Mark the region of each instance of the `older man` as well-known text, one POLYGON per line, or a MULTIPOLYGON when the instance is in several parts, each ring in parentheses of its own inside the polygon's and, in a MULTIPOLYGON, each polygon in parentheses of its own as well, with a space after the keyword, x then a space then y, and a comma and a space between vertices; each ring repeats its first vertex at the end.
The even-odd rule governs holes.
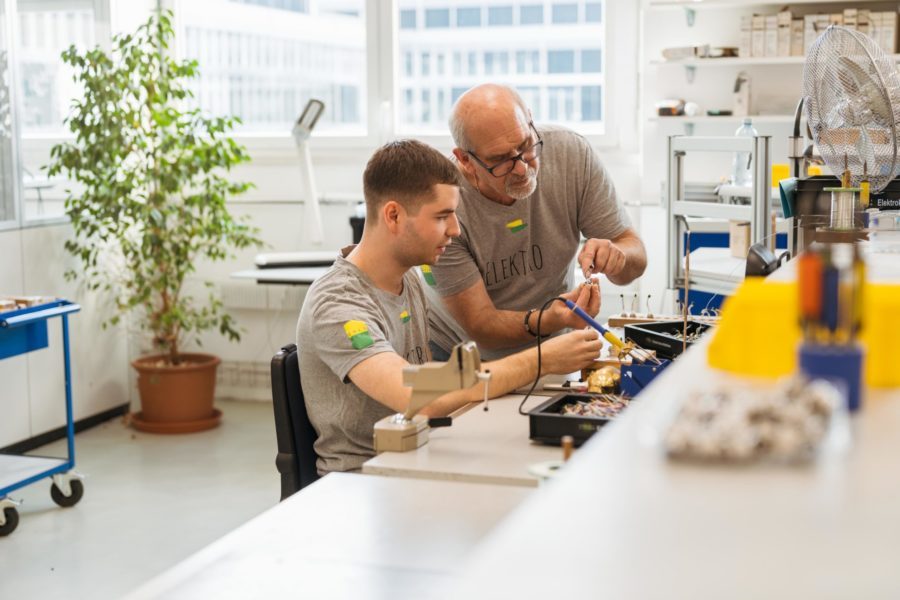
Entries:
MULTIPOLYGON (((383 146, 372 156, 362 178, 367 210, 365 229, 359 245, 344 249, 332 268, 310 287, 299 316, 297 333, 302 384, 310 419, 318 435, 315 446, 319 472, 358 470, 373 453, 373 427, 378 419, 407 408, 412 390, 403 385, 403 367, 428 361, 429 306, 414 266, 436 264, 460 229, 456 217, 459 194, 459 174, 450 160, 431 147, 412 140, 400 140, 383 146)), ((564 374, 586 367, 600 353, 601 343, 595 331, 578 330, 544 343, 540 362, 535 348, 482 365, 491 371, 490 393, 497 397, 532 381, 538 373, 564 374)), ((428 416, 445 415, 483 396, 481 383, 476 388, 447 393, 421 411, 428 416)))
MULTIPOLYGON (((450 122, 457 165, 463 177, 458 211, 462 230, 426 280, 436 289, 448 311, 435 311, 432 326, 433 351, 448 350, 461 338, 472 338, 483 348, 497 350, 487 356, 504 356, 533 341, 537 331, 537 310, 548 298, 564 294, 595 315, 599 310, 599 295, 596 286, 581 286, 566 294, 574 286, 571 264, 575 257, 585 277, 601 272, 615 284, 627 284, 642 274, 646 266, 646 250, 616 196, 612 181, 586 139, 563 127, 535 126, 530 111, 517 93, 509 87, 490 84, 469 89, 455 104, 450 122), (588 240, 579 251, 581 234, 588 240)), ((560 303, 554 303, 542 317, 541 334, 553 333, 567 327, 584 327, 584 323, 560 303)))

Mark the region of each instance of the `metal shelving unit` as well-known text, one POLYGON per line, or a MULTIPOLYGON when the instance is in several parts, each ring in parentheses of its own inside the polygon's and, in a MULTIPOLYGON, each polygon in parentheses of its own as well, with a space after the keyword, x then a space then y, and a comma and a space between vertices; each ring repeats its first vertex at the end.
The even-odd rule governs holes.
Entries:
MULTIPOLYGON (((750 222, 751 243, 767 239, 771 233, 770 207, 771 203, 771 161, 769 136, 745 137, 670 136, 668 141, 667 194, 667 238, 669 257, 667 272, 668 289, 684 288, 685 278, 683 265, 684 247, 684 223, 690 218, 705 218, 746 221, 750 222), (754 173, 750 203, 745 205, 734 205, 717 202, 688 200, 685 193, 684 162, 690 152, 722 152, 732 154, 736 152, 746 152, 751 154, 754 173)), ((704 257, 713 270, 691 268, 690 289, 715 294, 730 295, 743 278, 743 271, 736 275, 734 261, 728 260, 728 248, 716 255, 704 257), (717 272, 716 265, 725 267, 717 272)))

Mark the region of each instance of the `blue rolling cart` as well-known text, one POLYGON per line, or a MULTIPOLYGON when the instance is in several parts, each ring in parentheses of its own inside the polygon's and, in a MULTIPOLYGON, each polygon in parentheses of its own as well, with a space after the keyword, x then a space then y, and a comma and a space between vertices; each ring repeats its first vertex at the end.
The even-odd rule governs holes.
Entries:
POLYGON ((18 526, 17 502, 8 497, 9 493, 45 478, 52 478, 51 497, 59 505, 65 507, 74 506, 83 496, 83 484, 79 475, 74 473, 74 427, 72 401, 68 315, 80 311, 80 306, 66 300, 56 300, 52 302, 17 310, 0 313, 0 359, 8 358, 45 348, 49 345, 48 320, 54 317, 61 317, 65 379, 67 458, 56 458, 14 455, 0 453, 0 537, 8 535, 18 526))

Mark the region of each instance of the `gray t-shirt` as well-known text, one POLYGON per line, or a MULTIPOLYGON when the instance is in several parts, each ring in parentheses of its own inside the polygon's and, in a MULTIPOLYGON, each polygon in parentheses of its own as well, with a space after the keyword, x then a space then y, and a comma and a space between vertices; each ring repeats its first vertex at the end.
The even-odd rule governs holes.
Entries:
MULTIPOLYGON (((550 298, 574 288, 572 263, 579 247, 580 237, 607 239, 615 238, 631 225, 629 217, 618 200, 610 177, 589 144, 581 135, 562 127, 545 126, 538 130, 544 142, 536 191, 529 197, 506 206, 485 198, 464 179, 461 189, 461 200, 457 211, 461 226, 461 235, 453 241, 442 258, 432 268, 434 290, 442 297, 454 295, 470 287, 481 278, 496 309, 520 311, 539 307, 550 298)), ((431 340, 446 350, 462 339, 462 329, 439 302, 432 301, 431 340)), ((522 350, 526 346, 483 353, 483 358, 490 360, 522 350)))
POLYGON ((319 457, 317 464, 319 473, 359 469, 366 460, 374 455, 373 430, 376 421, 393 413, 389 408, 364 394, 348 377, 350 370, 365 359, 382 352, 394 352, 413 364, 421 364, 429 360, 427 304, 419 278, 412 270, 404 275, 401 295, 395 295, 378 288, 364 272, 340 256, 332 268, 311 286, 302 306, 297 328, 298 354, 302 388, 311 423, 318 435, 315 450, 319 457))

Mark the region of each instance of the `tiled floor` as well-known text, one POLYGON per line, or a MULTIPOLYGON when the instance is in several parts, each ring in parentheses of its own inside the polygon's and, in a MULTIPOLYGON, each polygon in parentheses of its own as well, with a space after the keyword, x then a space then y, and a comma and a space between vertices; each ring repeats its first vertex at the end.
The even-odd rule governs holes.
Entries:
MULTIPOLYGON (((276 448, 271 404, 260 402, 219 402, 224 415, 221 427, 208 432, 175 436, 144 434, 126 427, 119 418, 76 435, 76 469, 86 475, 84 498, 74 508, 60 509, 50 499, 48 479, 12 494, 23 501, 18 529, 9 537, 0 538, 0 598, 87 599, 118 598, 278 502, 279 480, 274 464, 276 448)), ((37 455, 64 456, 64 440, 36 450, 37 455)))

